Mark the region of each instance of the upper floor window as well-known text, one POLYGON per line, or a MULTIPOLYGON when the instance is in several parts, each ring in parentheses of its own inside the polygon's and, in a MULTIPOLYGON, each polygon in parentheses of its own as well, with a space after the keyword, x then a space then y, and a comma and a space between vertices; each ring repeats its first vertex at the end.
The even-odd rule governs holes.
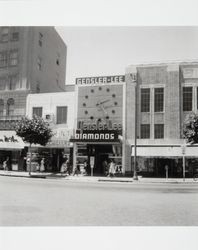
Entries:
POLYGON ((33 107, 33 111, 32 112, 33 116, 43 117, 42 116, 42 107, 33 107))
POLYGON ((192 111, 192 96, 193 92, 192 94, 193 88, 191 87, 183 87, 183 111, 192 111))
POLYGON ((4 110, 4 100, 2 99, 0 99, 0 116, 3 116, 4 110))
POLYGON ((43 43, 43 35, 40 31, 39 33, 39 41, 38 42, 40 47, 42 47, 43 43))
POLYGON ((12 50, 14 51, 10 51, 9 60, 9 64, 10 66, 14 66, 18 65, 18 50, 12 50))
POLYGON ((17 87, 18 80, 18 76, 16 75, 13 75, 9 76, 9 84, 8 89, 11 90, 15 90, 17 87))
POLYGON ((154 91, 154 112, 163 112, 164 110, 164 88, 155 88, 154 91))
POLYGON ((37 59, 37 66, 38 70, 40 70, 41 72, 42 68, 42 60, 39 56, 37 59))
POLYGON ((7 102, 7 115, 9 116, 14 114, 14 103, 15 105, 14 100, 13 98, 9 98, 7 102))
POLYGON ((36 93, 40 93, 40 84, 37 80, 36 87, 36 93))
POLYGON ((146 139, 150 138, 150 124, 141 124, 141 137, 142 139, 146 139))
POLYGON ((9 39, 9 27, 2 27, 1 30, 1 42, 7 42, 9 39))
POLYGON ((67 107, 65 106, 60 106, 58 107, 57 108, 57 124, 66 124, 67 122, 67 107))
POLYGON ((7 79, 7 77, 1 77, 0 80, 0 90, 5 90, 7 79))
POLYGON ((154 127, 154 138, 157 139, 164 138, 164 124, 155 124, 154 127))
POLYGON ((141 112, 150 112, 150 89, 148 88, 142 88, 141 91, 141 112))
POLYGON ((8 55, 7 51, 3 51, 1 52, 0 53, 0 67, 6 67, 8 62, 8 55))

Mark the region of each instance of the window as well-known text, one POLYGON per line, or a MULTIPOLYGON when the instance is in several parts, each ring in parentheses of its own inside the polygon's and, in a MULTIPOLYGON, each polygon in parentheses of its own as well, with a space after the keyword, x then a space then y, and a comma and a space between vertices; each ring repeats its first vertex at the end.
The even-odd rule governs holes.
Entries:
POLYGON ((11 27, 11 39, 10 37, 11 41, 18 41, 19 39, 19 27, 11 27))
POLYGON ((36 84, 36 93, 40 93, 40 83, 38 81, 36 84))
POLYGON ((164 110, 164 89, 162 88, 155 88, 154 91, 154 111, 157 112, 163 112, 164 110))
POLYGON ((3 99, 0 99, 0 116, 3 116, 4 110, 4 103, 3 99))
POLYGON ((67 107, 65 106, 60 106, 62 107, 57 107, 57 124, 66 124, 67 122, 67 107))
POLYGON ((141 91, 141 112, 150 112, 150 89, 148 88, 142 88, 141 91))
POLYGON ((39 32, 39 42, 38 42, 40 47, 42 47, 43 41, 43 34, 39 32))
POLYGON ((2 77, 1 79, 0 77, 0 90, 5 90, 6 82, 7 78, 6 77, 2 77))
POLYGON ((39 56, 37 59, 37 66, 38 70, 40 70, 41 72, 42 68, 42 60, 39 56))
POLYGON ((193 88, 191 87, 183 87, 183 111, 192 111, 192 92, 193 88))
POLYGON ((16 75, 13 75, 9 76, 9 84, 8 89, 11 90, 15 90, 17 87, 18 80, 18 76, 16 75))
POLYGON ((16 66, 18 63, 18 50, 12 50, 14 51, 10 51, 9 60, 9 65, 12 66, 16 66))
POLYGON ((43 117, 42 116, 42 107, 33 107, 33 113, 32 111, 33 116, 43 117))
POLYGON ((6 67, 8 62, 7 51, 4 51, 0 53, 0 67, 6 67))
POLYGON ((150 138, 150 124, 141 124, 141 138, 144 139, 150 138))
POLYGON ((9 27, 2 27, 1 32, 1 42, 8 42, 9 38, 9 27))
POLYGON ((13 98, 9 98, 7 102, 7 115, 10 116, 14 114, 14 99, 13 98))
POLYGON ((154 138, 157 139, 164 138, 164 124, 155 124, 154 127, 154 138))

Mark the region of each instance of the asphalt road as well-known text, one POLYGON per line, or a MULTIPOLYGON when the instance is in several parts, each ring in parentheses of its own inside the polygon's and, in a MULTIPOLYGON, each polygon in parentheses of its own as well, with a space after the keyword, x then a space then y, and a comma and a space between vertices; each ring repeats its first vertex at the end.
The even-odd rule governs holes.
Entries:
POLYGON ((0 176, 0 226, 198 226, 198 184, 171 184, 166 183, 162 184, 124 183, 87 183, 73 182, 65 180, 33 179, 26 178, 4 177, 0 176))

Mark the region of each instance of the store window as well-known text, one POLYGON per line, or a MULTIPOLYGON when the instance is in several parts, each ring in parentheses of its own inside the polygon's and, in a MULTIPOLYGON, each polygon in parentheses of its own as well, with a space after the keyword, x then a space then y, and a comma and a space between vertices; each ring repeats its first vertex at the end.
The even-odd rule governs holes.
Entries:
POLYGON ((164 88, 155 88, 154 91, 154 111, 157 112, 163 112, 164 110, 164 88))
POLYGON ((14 103, 15 105, 14 100, 13 98, 9 98, 7 102, 7 115, 10 116, 14 114, 14 103))
POLYGON ((67 107, 65 106, 60 106, 58 107, 57 108, 57 124, 66 124, 67 122, 67 107))
POLYGON ((1 77, 0 80, 0 91, 3 90, 5 90, 7 77, 1 77))
POLYGON ((33 116, 43 117, 42 116, 42 107, 33 107, 33 111, 32 112, 33 116))
POLYGON ((150 124, 141 124, 141 139, 146 139, 150 138, 150 124))
POLYGON ((9 64, 10 66, 14 66, 18 65, 18 50, 12 50, 14 51, 10 51, 9 60, 9 64))
POLYGON ((2 27, 1 30, 1 42, 8 42, 9 38, 9 27, 2 27))
POLYGON ((8 58, 7 51, 2 51, 4 52, 0 52, 0 67, 6 67, 8 62, 8 58))
POLYGON ((0 99, 0 116, 3 116, 4 112, 4 100, 2 99, 0 99))
POLYGON ((193 92, 192 94, 193 88, 191 87, 183 87, 183 111, 192 111, 192 96, 193 92))
POLYGON ((141 91, 141 112, 150 112, 150 89, 148 88, 142 88, 141 91))
POLYGON ((155 139, 159 139, 164 138, 164 124, 155 124, 154 127, 154 137, 155 139))

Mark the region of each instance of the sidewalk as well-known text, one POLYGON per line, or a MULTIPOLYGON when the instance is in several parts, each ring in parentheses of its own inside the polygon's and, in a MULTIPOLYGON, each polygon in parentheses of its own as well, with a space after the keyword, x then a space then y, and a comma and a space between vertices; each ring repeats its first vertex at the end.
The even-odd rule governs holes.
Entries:
POLYGON ((198 180, 197 182, 195 181, 191 178, 186 178, 184 182, 182 178, 172 178, 168 179, 162 178, 149 178, 139 177, 138 180, 133 180, 133 178, 131 177, 112 177, 114 178, 109 177, 83 176, 80 175, 76 176, 67 176, 63 175, 60 173, 51 173, 43 172, 45 173, 36 172, 32 172, 30 177, 28 172, 7 171, 1 170, 0 171, 0 176, 20 177, 31 178, 55 179, 60 179, 69 181, 90 182, 110 182, 131 183, 174 183, 172 184, 179 183, 183 184, 181 183, 190 184, 188 183, 198 184, 198 180))

